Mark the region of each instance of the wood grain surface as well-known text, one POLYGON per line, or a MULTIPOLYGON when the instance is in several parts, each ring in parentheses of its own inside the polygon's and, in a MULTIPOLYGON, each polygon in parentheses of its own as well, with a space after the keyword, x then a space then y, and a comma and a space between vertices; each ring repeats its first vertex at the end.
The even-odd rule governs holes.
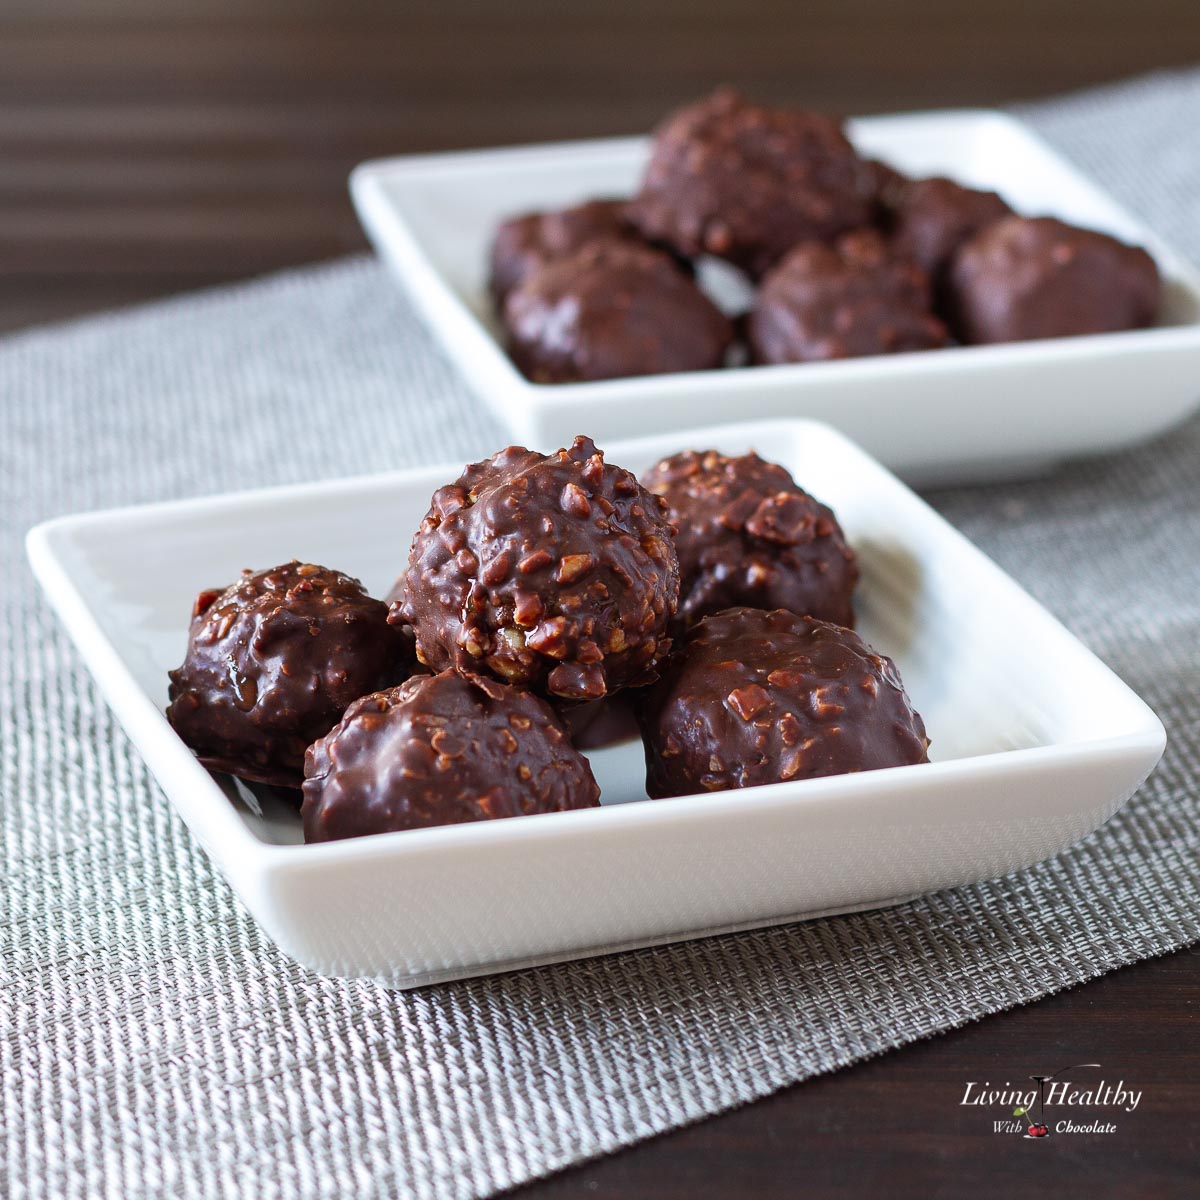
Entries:
MULTIPOLYGON (((350 166, 373 155, 642 131, 671 106, 727 81, 769 101, 795 101, 853 113, 1008 102, 1200 60, 1200 2, 1190 0, 1011 0, 1007 3, 874 0, 724 0, 370 3, 354 0, 8 0, 0 6, 0 330, 10 330, 365 248, 344 189, 350 166)), ((932 1197, 1096 1194, 1164 1198, 1200 1195, 1200 955, 1185 951, 835 1075, 535 1185, 531 1194, 627 1197, 849 1196, 932 1197), (1063 1137, 1039 1144, 992 1134, 988 1119, 957 1104, 968 1079, 1000 1081, 1083 1058, 1147 1093, 1114 1135, 1063 1137)))
POLYGON ((5 0, 0 5, 0 330, 243 277, 365 246, 346 196, 345 176, 355 162, 375 155, 644 131, 668 108, 725 80, 765 100, 799 102, 855 113, 965 104, 991 104, 1058 91, 1200 58, 1200 2, 1186 0, 1026 0, 1001 4, 966 0, 819 0, 803 4, 772 0, 599 0, 369 3, 365 0, 5 0))

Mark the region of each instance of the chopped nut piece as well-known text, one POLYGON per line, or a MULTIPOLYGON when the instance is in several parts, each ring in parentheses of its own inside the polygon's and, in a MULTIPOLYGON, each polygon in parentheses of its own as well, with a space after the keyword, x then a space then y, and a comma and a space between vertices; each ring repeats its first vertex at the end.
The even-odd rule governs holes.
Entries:
POLYGON ((536 625, 541 619, 544 613, 544 606, 539 596, 535 593, 517 591, 514 595, 514 615, 518 624, 527 629, 536 625))
POLYGON ((591 504, 585 491, 574 483, 567 483, 563 489, 560 502, 564 512, 575 517, 586 518, 591 515, 591 504))
POLYGON ((546 549, 538 549, 520 560, 518 564, 518 570, 523 574, 531 574, 548 566, 554 561, 552 556, 546 549))
POLYGON ((752 684, 736 689, 730 692, 726 699, 728 706, 744 720, 749 721, 758 713, 770 703, 770 697, 764 688, 756 684, 752 684))
POLYGON ((490 560, 483 569, 480 575, 482 582, 489 586, 493 586, 503 583, 511 570, 511 555, 506 552, 502 552, 490 560))
POLYGON ((595 558, 590 552, 565 555, 560 561, 556 576, 557 582, 561 584, 571 584, 593 569, 595 565, 595 558))

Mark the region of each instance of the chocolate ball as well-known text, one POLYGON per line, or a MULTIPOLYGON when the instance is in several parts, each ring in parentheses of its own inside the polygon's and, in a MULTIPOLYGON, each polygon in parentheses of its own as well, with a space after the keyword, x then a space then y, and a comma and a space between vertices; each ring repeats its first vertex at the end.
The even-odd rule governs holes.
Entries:
POLYGON ((747 322, 747 336, 753 361, 762 364, 814 361, 932 349, 944 346, 949 338, 945 326, 932 312, 928 276, 912 263, 893 256, 881 234, 868 229, 843 236, 832 246, 812 241, 797 246, 764 279, 747 322))
POLYGON ((678 564, 665 503, 642 488, 632 473, 607 463, 589 438, 577 436, 570 449, 547 455, 513 446, 468 467, 457 481, 438 490, 413 541, 402 604, 393 606, 392 617, 413 625, 420 659, 437 672, 451 666, 494 674, 505 681, 527 685, 546 695, 572 700, 593 700, 649 677, 670 646, 667 630, 678 600, 678 564))
POLYGON ((1146 251, 1098 232, 1077 228, 1056 219, 1013 216, 987 226, 959 248, 948 273, 947 304, 950 323, 964 343, 990 343, 1109 332, 1150 326, 1156 320, 1161 302, 1161 282, 1155 262, 1146 251))
POLYGON ((521 371, 536 383, 561 383, 720 368, 734 339, 732 323, 667 254, 647 246, 610 240, 590 244, 573 255, 556 260, 535 271, 507 295, 503 310, 509 353, 521 371))
POLYGON ((817 112, 752 105, 735 91, 723 89, 670 115, 655 132, 649 162, 639 192, 629 207, 630 218, 648 238, 669 243, 689 259, 705 253, 724 258, 758 278, 799 241, 828 238, 870 222, 877 183, 872 169, 856 153, 837 120, 817 112))
POLYGON ((224 590, 202 591, 194 605, 185 660, 170 676, 168 720, 205 766, 260 783, 300 787, 306 746, 330 730, 353 699, 407 678, 416 663, 411 635, 404 627, 389 623, 387 606, 368 595, 357 580, 327 568, 294 561, 261 572, 243 571, 241 579, 224 590))
POLYGON ((922 720, 913 709, 892 660, 876 653, 852 630, 788 612, 737 608, 707 617, 691 630, 656 684, 648 690, 638 713, 645 744, 648 794, 654 798, 745 787, 926 762, 928 742, 922 720))
POLYGON ((305 841, 318 842, 392 831, 598 806, 600 793, 587 760, 572 746, 562 724, 547 703, 523 689, 449 669, 435 676, 418 676, 397 687, 362 697, 349 706, 337 727, 312 745, 306 756, 302 811, 305 841))
POLYGON ((996 192, 966 188, 946 178, 932 177, 913 181, 889 189, 890 210, 887 222, 891 247, 897 255, 911 259, 933 280, 938 281, 955 251, 970 237, 984 227, 1009 215, 1012 210, 996 192))
POLYGON ((534 271, 552 261, 570 256, 590 243, 603 240, 631 241, 644 244, 625 218, 627 202, 619 200, 595 200, 559 210, 528 213, 505 221, 497 228, 491 250, 489 287, 497 303, 534 271))
POLYGON ((710 614, 735 606, 786 610, 849 626, 853 624, 852 594, 858 578, 858 564, 832 511, 800 488, 787 470, 752 453, 732 457, 710 450, 683 452, 660 461, 643 476, 643 484, 666 501, 677 529, 675 544, 680 566, 679 624, 690 625, 710 614))

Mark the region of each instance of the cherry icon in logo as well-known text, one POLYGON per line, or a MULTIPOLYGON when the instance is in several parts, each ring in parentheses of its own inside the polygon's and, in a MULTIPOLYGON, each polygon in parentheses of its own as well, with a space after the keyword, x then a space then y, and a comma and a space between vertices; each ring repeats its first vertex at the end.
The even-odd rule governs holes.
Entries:
POLYGON ((1043 1123, 1033 1120, 1025 1107, 1019 1106, 1013 1109, 1013 1116, 1024 1117, 1026 1124, 1026 1131, 1024 1137, 1029 1138, 1039 1138, 1048 1136, 1048 1127, 1043 1123))

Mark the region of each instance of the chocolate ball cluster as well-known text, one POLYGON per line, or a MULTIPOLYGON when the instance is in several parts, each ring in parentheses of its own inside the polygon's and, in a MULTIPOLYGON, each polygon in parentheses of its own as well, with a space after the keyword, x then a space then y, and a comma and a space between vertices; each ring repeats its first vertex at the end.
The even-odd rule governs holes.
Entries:
POLYGON ((169 720, 203 763, 251 781, 300 789, 305 838, 309 842, 597 806, 600 792, 584 751, 639 728, 645 744, 649 795, 665 796, 923 761, 926 742, 890 661, 877 655, 851 631, 857 562, 832 511, 800 488, 787 471, 756 456, 689 450, 656 463, 641 482, 580 436, 553 455, 512 446, 472 465, 434 494, 389 609, 349 576, 298 561, 244 576, 224 591, 206 591, 197 599, 184 664, 171 673, 169 720))
POLYGON ((519 368, 535 382, 563 383, 751 364, 794 363, 1139 328, 1155 323, 1161 303, 1161 280, 1151 256, 1112 237, 1047 218, 1018 217, 999 195, 942 177, 910 179, 886 163, 861 158, 838 119, 812 111, 757 105, 726 87, 669 115, 654 132, 640 188, 629 201, 605 200, 515 217, 500 226, 493 242, 490 283, 510 354, 519 368), (757 290, 748 315, 718 312, 695 280, 694 262, 708 255, 744 271, 757 290), (745 351, 734 348, 735 327, 745 329, 745 351))

